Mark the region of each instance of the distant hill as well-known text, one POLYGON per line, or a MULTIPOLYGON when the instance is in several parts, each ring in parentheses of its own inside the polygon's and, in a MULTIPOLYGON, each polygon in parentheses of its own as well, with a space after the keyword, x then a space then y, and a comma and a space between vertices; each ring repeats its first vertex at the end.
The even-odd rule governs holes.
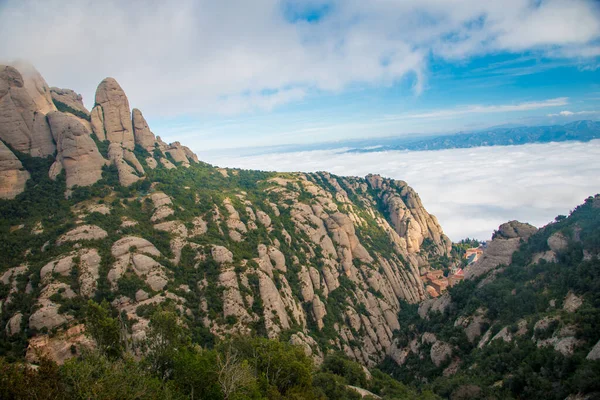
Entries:
POLYGON ((531 143, 547 143, 551 142, 576 141, 587 142, 591 140, 600 138, 600 121, 582 120, 562 125, 523 127, 503 127, 468 133, 460 133, 427 138, 411 141, 403 141, 399 143, 384 145, 374 148, 355 148, 347 152, 376 152, 394 150, 408 150, 413 151, 438 150, 458 148, 468 148, 486 146, 496 146, 519 145, 531 143))

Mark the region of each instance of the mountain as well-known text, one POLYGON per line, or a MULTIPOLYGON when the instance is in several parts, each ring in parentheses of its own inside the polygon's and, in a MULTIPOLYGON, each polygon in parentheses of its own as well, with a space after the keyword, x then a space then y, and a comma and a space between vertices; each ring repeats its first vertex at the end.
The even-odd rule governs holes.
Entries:
MULTIPOLYGON (((471 242, 453 244, 407 183, 378 176, 342 177, 326 173, 285 173, 219 168, 200 161, 192 151, 178 142, 167 144, 152 132, 140 109, 131 108, 127 97, 117 81, 107 77, 98 86, 92 111, 87 110, 76 91, 50 87, 31 65, 0 66, 0 293, 0 398, 68 398, 355 399, 362 398, 405 399, 502 399, 509 398, 600 399, 600 195, 586 199, 585 203, 541 229, 514 220, 501 225, 476 262, 469 264, 464 256, 471 242)), ((582 121, 549 131, 540 127, 537 138, 573 137, 575 131, 593 135, 598 123, 582 121)), ((506 128, 525 140, 530 128, 506 128)))
POLYGON ((486 146, 497 146, 520 145, 531 143, 540 143, 559 142, 575 140, 585 142, 600 138, 600 122, 587 120, 573 122, 563 125, 541 126, 499 127, 482 131, 440 136, 418 140, 408 140, 404 139, 398 143, 380 146, 376 148, 354 148, 347 152, 375 152, 395 150, 407 150, 414 151, 437 150, 460 148, 466 148, 486 146))
POLYGON ((0 337, 0 355, 34 362, 45 356, 61 363, 89 347, 84 318, 88 300, 108 301, 126 326, 126 342, 132 347, 143 343, 153 310, 171 305, 201 345, 239 334, 277 338, 300 345, 319 362, 328 351, 340 351, 366 366, 376 366, 392 349, 393 332, 399 329, 400 302, 417 303, 428 297, 419 275, 424 272, 452 264, 452 245, 433 216, 426 212, 417 194, 406 183, 371 175, 364 178, 334 176, 325 172, 309 174, 220 169, 202 162, 186 147, 177 142, 168 145, 152 132, 139 109, 131 109, 126 94, 115 80, 107 77, 98 85, 93 110, 87 111, 76 91, 50 87, 32 67, 0 67, 0 251, 4 258, 0 271, 0 320, 4 328, 0 337))
POLYGON ((402 305, 400 320, 404 323, 396 334, 392 352, 385 363, 385 370, 402 381, 432 388, 437 394, 454 399, 491 398, 600 399, 600 270, 600 195, 595 195, 573 210, 569 217, 558 216, 555 222, 540 229, 514 221, 501 225, 479 259, 465 270, 465 282, 451 288, 443 296, 425 301, 418 305, 402 305))

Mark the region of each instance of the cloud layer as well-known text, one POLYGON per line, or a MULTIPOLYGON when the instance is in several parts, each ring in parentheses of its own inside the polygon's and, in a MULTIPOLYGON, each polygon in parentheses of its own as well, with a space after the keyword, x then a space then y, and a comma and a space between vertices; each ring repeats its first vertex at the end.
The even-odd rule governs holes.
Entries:
POLYGON ((148 113, 179 114, 205 112, 239 113, 255 109, 267 109, 323 91, 338 92, 354 85, 389 85, 406 77, 412 79, 414 91, 418 93, 427 86, 428 65, 433 58, 460 63, 473 56, 491 53, 532 51, 546 57, 582 59, 599 56, 600 16, 598 3, 591 0, 515 0, 493 1, 467 0, 383 0, 366 2, 361 0, 267 0, 247 1, 177 0, 173 1, 5 0, 0 6, 0 59, 26 58, 36 65, 51 84, 69 87, 82 92, 87 103, 91 105, 96 84, 107 75, 117 77, 134 104, 148 113))
POLYGON ((600 193, 600 139, 588 143, 570 142, 501 147, 489 147, 423 152, 344 153, 337 151, 317 151, 293 153, 279 153, 237 158, 229 156, 219 157, 213 154, 203 154, 201 158, 217 165, 254 169, 288 171, 313 171, 326 170, 339 175, 364 176, 369 173, 376 173, 389 177, 407 181, 419 194, 427 210, 437 216, 445 232, 455 241, 468 237, 487 240, 502 222, 515 219, 541 226, 551 221, 559 214, 566 214, 590 195, 600 193))

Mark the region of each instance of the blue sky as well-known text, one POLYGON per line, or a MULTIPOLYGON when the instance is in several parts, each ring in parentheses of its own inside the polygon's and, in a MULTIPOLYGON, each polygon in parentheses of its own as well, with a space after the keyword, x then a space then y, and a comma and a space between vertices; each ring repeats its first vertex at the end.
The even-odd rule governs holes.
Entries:
POLYGON ((86 104, 91 108, 96 85, 106 76, 115 76, 128 95, 131 106, 142 109, 153 131, 167 141, 181 141, 200 153, 222 148, 322 142, 395 135, 449 133, 504 124, 541 124, 564 123, 577 119, 597 119, 600 115, 600 2, 589 0, 506 0, 498 3, 475 0, 320 0, 194 1, 190 0, 143 2, 51 0, 45 1, 8 0, 0 3, 0 36, 12 38, 0 44, 0 59, 30 59, 51 85, 70 88, 82 93, 86 104))

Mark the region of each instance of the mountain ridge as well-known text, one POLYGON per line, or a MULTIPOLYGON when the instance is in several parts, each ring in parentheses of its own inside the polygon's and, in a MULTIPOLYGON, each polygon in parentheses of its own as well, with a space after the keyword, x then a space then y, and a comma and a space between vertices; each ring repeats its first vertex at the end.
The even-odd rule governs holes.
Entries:
POLYGON ((106 77, 97 88, 95 105, 89 113, 77 93, 67 89, 51 89, 36 71, 22 76, 15 67, 5 66, 0 71, 0 125, 1 153, 0 195, 2 250, 7 260, 1 272, 3 320, 8 354, 34 361, 42 354, 61 362, 75 354, 65 350, 72 344, 76 349, 86 345, 82 315, 86 299, 107 300, 128 322, 127 340, 134 346, 145 339, 149 311, 164 303, 174 303, 184 322, 197 333, 199 341, 212 341, 234 334, 255 334, 272 338, 283 337, 300 346, 319 361, 332 348, 365 365, 374 366, 387 355, 398 323, 399 300, 415 303, 428 297, 420 277, 423 271, 453 262, 452 244, 435 219, 424 208, 416 192, 403 182, 370 175, 364 178, 334 176, 327 173, 280 173, 217 168, 201 162, 189 149, 178 142, 167 144, 153 134, 139 109, 131 109, 125 93, 114 79, 106 77))
POLYGON ((488 146, 499 146, 520 145, 534 143, 542 143, 572 141, 586 142, 600 138, 600 121, 580 120, 561 125, 504 127, 492 128, 478 131, 431 137, 423 140, 413 139, 404 143, 389 145, 384 145, 370 149, 359 148, 347 150, 347 152, 354 152, 361 153, 397 150, 420 151, 455 149, 488 146))

